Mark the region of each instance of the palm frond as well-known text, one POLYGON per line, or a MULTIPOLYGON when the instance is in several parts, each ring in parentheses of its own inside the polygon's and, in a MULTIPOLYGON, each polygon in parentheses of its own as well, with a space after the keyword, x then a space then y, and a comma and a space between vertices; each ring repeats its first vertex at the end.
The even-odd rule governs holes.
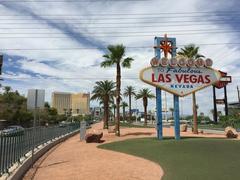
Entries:
POLYGON ((120 106, 123 107, 127 107, 128 105, 129 104, 123 101, 120 106))
POLYGON ((106 67, 110 67, 114 65, 115 64, 114 61, 110 60, 106 60, 102 62, 101 62, 100 66, 105 68, 106 67))
POLYGON ((196 59, 201 57, 205 57, 203 55, 199 54, 199 47, 198 47, 193 44, 189 44, 189 45, 183 47, 185 48, 181 48, 181 49, 177 54, 184 57, 188 58, 192 58, 196 59))
POLYGON ((135 88, 132 86, 128 86, 124 89, 124 93, 123 94, 125 97, 133 95, 135 96, 136 95, 135 88))
POLYGON ((128 57, 124 59, 122 63, 122 66, 125 68, 130 68, 131 66, 132 61, 134 61, 134 59, 130 57, 128 57))
POLYGON ((136 95, 136 99, 147 98, 151 99, 156 97, 155 96, 152 92, 151 94, 151 92, 148 88, 144 88, 140 90, 139 91, 136 95))

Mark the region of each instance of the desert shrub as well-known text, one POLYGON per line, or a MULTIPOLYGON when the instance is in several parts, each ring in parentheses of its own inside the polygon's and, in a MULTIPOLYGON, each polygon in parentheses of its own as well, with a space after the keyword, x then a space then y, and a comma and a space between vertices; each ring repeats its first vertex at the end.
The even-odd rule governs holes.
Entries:
POLYGON ((239 128, 240 126, 240 116, 235 114, 235 115, 224 116, 220 116, 220 122, 222 126, 223 127, 232 126, 230 127, 239 128))

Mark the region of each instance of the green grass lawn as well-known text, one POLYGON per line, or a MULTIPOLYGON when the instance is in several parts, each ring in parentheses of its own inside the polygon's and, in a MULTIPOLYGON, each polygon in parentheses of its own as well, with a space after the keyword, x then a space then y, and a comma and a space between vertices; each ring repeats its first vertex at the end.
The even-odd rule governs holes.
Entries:
POLYGON ((240 179, 240 141, 219 139, 195 138, 185 138, 178 141, 171 139, 167 138, 162 141, 160 141, 155 138, 143 138, 139 139, 132 139, 119 142, 115 142, 107 144, 100 145, 99 148, 107 149, 125 153, 141 157, 155 162, 161 165, 163 169, 165 174, 163 178, 165 180, 221 180, 240 179))
POLYGON ((154 127, 147 125, 148 126, 141 125, 137 125, 132 123, 124 122, 126 123, 120 122, 120 126, 123 127, 127 127, 140 128, 154 128, 154 127))
POLYGON ((224 131, 225 128, 221 126, 223 125, 219 124, 208 124, 204 125, 200 124, 199 123, 198 128, 205 129, 221 130, 224 131))
MULTIPOLYGON (((124 122, 120 122, 120 127, 128 127, 132 128, 130 127, 135 128, 154 128, 153 124, 152 126, 147 125, 147 126, 132 124, 134 123, 124 122)), ((112 126, 116 124, 113 122, 109 122, 109 126, 112 126)))

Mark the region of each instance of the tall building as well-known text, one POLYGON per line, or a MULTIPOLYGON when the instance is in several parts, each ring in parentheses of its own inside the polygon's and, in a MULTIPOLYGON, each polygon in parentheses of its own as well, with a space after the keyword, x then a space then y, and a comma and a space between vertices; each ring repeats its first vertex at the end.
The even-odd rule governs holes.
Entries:
POLYGON ((85 114, 89 114, 90 112, 90 94, 88 93, 80 93, 74 94, 62 92, 53 92, 52 95, 52 107, 56 108, 58 112, 58 114, 70 114, 74 115, 85 114))
POLYGON ((90 94, 88 93, 89 94, 83 93, 79 93, 75 94, 72 94, 71 97, 72 103, 71 101, 72 107, 71 105, 72 111, 72 113, 75 114, 89 114, 90 112, 90 94))

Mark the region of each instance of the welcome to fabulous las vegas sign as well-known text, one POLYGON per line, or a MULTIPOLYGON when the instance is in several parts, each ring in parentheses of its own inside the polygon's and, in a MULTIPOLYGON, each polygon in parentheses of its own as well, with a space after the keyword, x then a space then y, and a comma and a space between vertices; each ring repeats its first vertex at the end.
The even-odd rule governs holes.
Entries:
POLYGON ((212 64, 213 64, 211 59, 204 60, 200 58, 195 60, 191 59, 179 58, 166 59, 168 58, 157 59, 156 57, 150 61, 151 66, 143 69, 140 73, 140 79, 146 83, 160 88, 168 92, 182 97, 207 87, 219 81, 221 77, 221 75, 218 70, 211 68, 212 64))

